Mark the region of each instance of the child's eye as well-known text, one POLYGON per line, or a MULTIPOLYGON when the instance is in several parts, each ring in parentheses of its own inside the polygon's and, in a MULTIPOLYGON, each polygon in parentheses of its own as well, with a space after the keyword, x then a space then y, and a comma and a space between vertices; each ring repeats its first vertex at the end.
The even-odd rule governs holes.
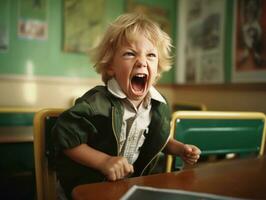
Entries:
POLYGON ((150 53, 149 52, 148 57, 154 57, 154 58, 158 56, 154 53, 150 53))
POLYGON ((123 55, 123 56, 130 57, 136 55, 132 52, 125 52, 123 55))

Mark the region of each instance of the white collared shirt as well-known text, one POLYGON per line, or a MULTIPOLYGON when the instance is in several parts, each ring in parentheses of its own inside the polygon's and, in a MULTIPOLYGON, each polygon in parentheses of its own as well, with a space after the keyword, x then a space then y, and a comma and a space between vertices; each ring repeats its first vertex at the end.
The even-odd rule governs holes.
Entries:
POLYGON ((132 164, 135 162, 139 155, 139 151, 145 140, 145 136, 148 132, 148 127, 151 121, 151 98, 166 104, 166 102, 159 92, 153 87, 151 87, 148 93, 138 108, 129 100, 115 79, 114 78, 107 81, 107 87, 110 93, 111 93, 122 101, 125 109, 122 122, 121 132, 119 136, 119 156, 126 157, 129 163, 132 164))

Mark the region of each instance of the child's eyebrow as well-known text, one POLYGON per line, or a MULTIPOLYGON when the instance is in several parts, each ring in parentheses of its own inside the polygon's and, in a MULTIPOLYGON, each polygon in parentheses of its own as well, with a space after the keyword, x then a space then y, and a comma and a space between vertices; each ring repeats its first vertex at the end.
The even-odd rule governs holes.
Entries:
POLYGON ((126 47, 121 49, 124 51, 131 51, 136 52, 136 50, 135 50, 131 47, 126 47))
MULTIPOLYGON (((121 48, 122 51, 131 50, 129 51, 137 52, 137 51, 134 47, 133 45, 127 44, 126 45, 122 45, 121 48)), ((151 53, 149 52, 155 53, 159 52, 158 51, 157 47, 151 47, 151 48, 146 50, 146 52, 151 53)))

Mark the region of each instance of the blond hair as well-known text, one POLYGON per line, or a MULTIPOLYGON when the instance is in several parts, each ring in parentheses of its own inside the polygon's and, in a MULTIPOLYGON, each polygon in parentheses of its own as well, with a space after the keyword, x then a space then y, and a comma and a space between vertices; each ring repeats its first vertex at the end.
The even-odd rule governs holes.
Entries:
POLYGON ((112 77, 107 73, 109 64, 111 63, 115 53, 116 49, 125 42, 129 42, 134 40, 136 35, 140 33, 142 34, 156 46, 158 51, 158 76, 160 76, 162 72, 166 71, 170 69, 172 64, 172 59, 170 55, 172 45, 171 42, 171 38, 154 22, 142 15, 143 14, 128 13, 120 16, 111 24, 109 26, 102 40, 96 48, 91 51, 91 56, 92 60, 95 64, 94 67, 96 71, 102 75, 102 79, 105 84, 112 77))

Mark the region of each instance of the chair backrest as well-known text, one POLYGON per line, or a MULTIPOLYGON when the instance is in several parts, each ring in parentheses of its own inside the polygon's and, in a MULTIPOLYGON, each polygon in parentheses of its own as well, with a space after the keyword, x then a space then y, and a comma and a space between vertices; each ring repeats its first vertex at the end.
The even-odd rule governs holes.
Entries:
POLYGON ((34 117, 34 147, 35 169, 36 178, 37 200, 56 200, 56 176, 54 168, 53 158, 51 150, 51 130, 55 123, 58 116, 62 113, 64 109, 56 109, 44 109, 37 112, 34 117))
MULTIPOLYGON (((216 155, 224 155, 232 153, 242 156, 262 155, 264 151, 265 136, 266 132, 265 125, 265 116, 263 113, 255 112, 230 112, 202 111, 178 111, 173 114, 171 124, 171 137, 175 138, 175 139, 187 144, 193 144, 199 147, 202 151, 201 156, 216 155)), ((168 172, 182 168, 182 162, 180 158, 167 155, 167 162, 166 171, 168 172)))
POLYGON ((26 108, 0 108, 0 150, 1 154, 0 167, 1 172, 6 173, 6 169, 10 171, 15 168, 16 168, 18 172, 21 172, 22 168, 29 169, 34 169, 33 154, 33 119, 35 111, 34 109, 26 108))
POLYGON ((33 142, 33 135, 32 131, 33 123, 33 119, 35 112, 39 110, 38 109, 26 108, 12 108, 0 107, 0 143, 18 143, 29 142, 33 142))
MULTIPOLYGON (((192 111, 190 110, 197 111, 206 111, 207 109, 207 108, 204 104, 196 103, 191 103, 179 102, 175 102, 172 107, 172 109, 174 112, 177 111, 192 111)), ((167 155, 161 152, 157 160, 157 164, 153 169, 151 173, 155 174, 165 172, 167 164, 167 155)))
POLYGON ((0 185, 2 190, 0 192, 0 199, 15 199, 19 198, 24 199, 30 199, 34 198, 35 192, 35 180, 33 148, 33 119, 34 115, 37 110, 33 108, 11 107, 0 107, 0 154, 1 158, 0 163, 0 185))

